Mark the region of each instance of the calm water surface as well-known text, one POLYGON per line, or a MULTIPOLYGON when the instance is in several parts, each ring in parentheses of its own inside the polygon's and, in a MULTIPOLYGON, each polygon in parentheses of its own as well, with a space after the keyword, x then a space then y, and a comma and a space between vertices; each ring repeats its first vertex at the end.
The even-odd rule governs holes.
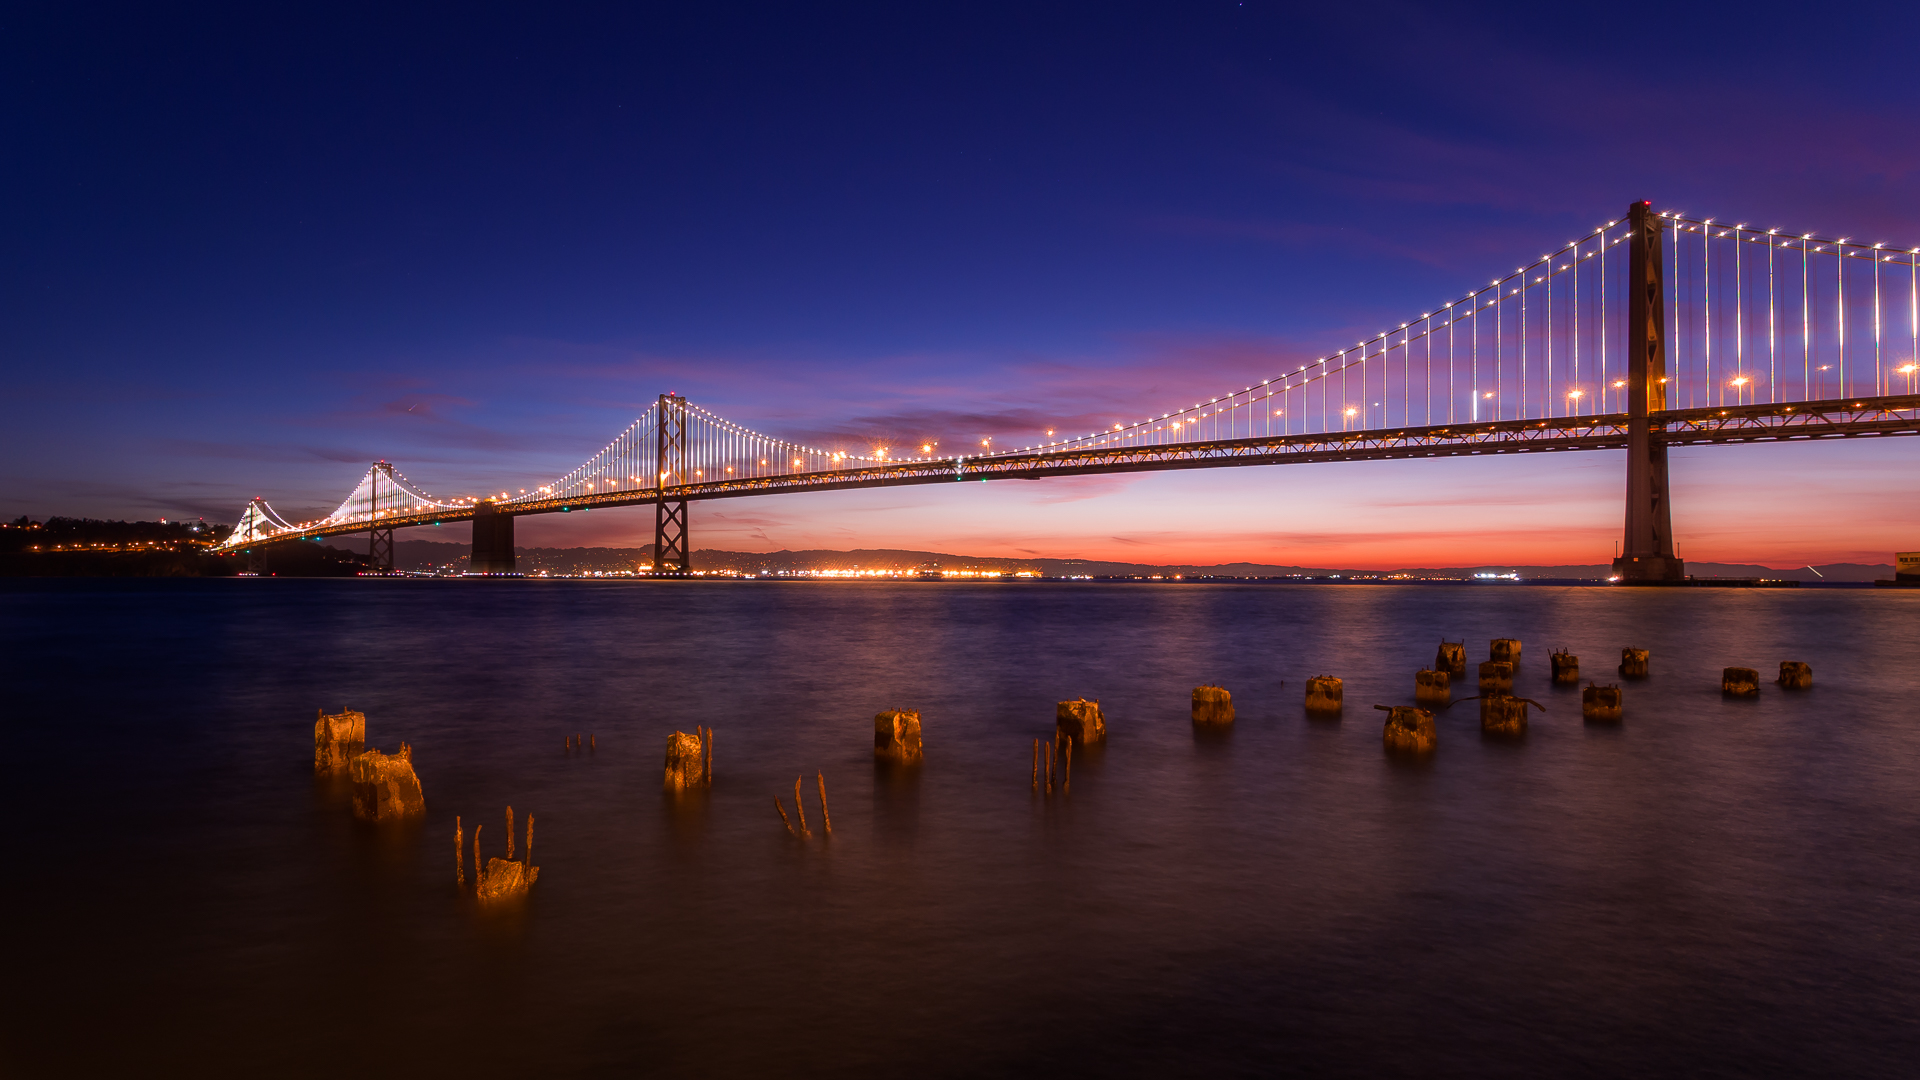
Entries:
POLYGON ((4 1051, 8 1075, 1068 1075, 1913 1076, 1920 1063, 1920 592, 1171 585, 206 581, 0 584, 0 643, 9 694, 8 834, 15 848, 4 1051), (1466 639, 1476 663, 1496 635, 1526 642, 1516 691, 1547 704, 1522 743, 1483 740, 1472 703, 1441 714, 1439 752, 1420 765, 1387 758, 1375 703, 1405 703, 1441 636, 1466 639), (372 744, 412 743, 429 813, 417 828, 356 825, 343 794, 311 779, 312 716, 344 706, 366 711, 372 744), (541 880, 525 905, 485 912, 454 888, 454 814, 501 855, 506 805, 534 813, 541 880), (1076 760, 1070 797, 1029 791, 1030 740, 1051 732, 1054 702, 1083 694, 1104 701, 1110 743, 1076 760), (1624 725, 1583 725, 1576 693, 1548 685, 1546 653, 1565 645, 1606 682, 1623 644, 1652 648, 1654 678, 1629 685, 1624 725), (659 792, 666 734, 705 723, 717 730, 712 793, 675 804, 659 792), (910 774, 875 769, 870 718, 895 705, 923 711, 928 760, 910 774), (835 828, 831 840, 791 841, 771 803, 824 771, 835 828), (1816 690, 1723 701, 1720 667, 1775 669, 1782 658, 1812 663, 1816 690), (1193 730, 1188 691, 1206 681, 1231 688, 1240 718, 1224 735, 1193 730), (1304 678, 1323 672, 1348 680, 1344 720, 1310 721, 1300 706, 1304 678), (562 751, 572 731, 598 736, 593 756, 562 751))

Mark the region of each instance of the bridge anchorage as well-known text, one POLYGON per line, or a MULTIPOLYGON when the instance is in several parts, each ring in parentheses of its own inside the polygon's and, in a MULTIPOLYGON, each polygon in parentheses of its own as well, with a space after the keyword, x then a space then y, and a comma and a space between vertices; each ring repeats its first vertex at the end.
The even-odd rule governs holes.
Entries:
POLYGON ((1673 537, 1668 452, 1675 447, 1920 435, 1920 247, 1893 247, 1698 218, 1636 202, 1625 215, 1393 328, 1260 382, 1158 415, 1016 449, 952 456, 802 445, 747 429, 673 393, 664 394, 582 466, 537 489, 447 500, 431 496, 385 461, 374 463, 351 494, 326 517, 291 524, 260 497, 249 502, 226 548, 247 553, 284 541, 367 532, 372 565, 391 570, 393 530, 460 520, 474 523, 471 575, 515 576, 514 521, 517 516, 653 504, 655 574, 690 574, 689 506, 703 500, 861 488, 1162 470, 1612 449, 1627 454, 1624 537, 1613 573, 1622 584, 1664 584, 1685 580, 1673 537))

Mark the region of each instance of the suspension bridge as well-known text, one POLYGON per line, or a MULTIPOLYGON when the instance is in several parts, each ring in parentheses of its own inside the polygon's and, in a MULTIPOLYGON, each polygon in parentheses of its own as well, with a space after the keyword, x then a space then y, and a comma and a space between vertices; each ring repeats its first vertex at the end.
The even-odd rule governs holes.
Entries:
POLYGON ((1678 446, 1920 434, 1920 250, 1689 216, 1637 201, 1625 214, 1405 323, 1249 386, 1150 417, 1018 448, 949 455, 811 447, 751 430, 668 393, 579 467, 543 486, 484 498, 436 499, 385 461, 375 463, 335 511, 314 521, 288 522, 263 497, 250 500, 225 548, 247 552, 287 540, 367 533, 372 564, 391 571, 393 530, 468 519, 474 528, 470 575, 513 575, 515 517, 649 503, 655 507, 654 573, 690 573, 688 504, 711 499, 856 488, 1235 466, 1610 449, 1627 450, 1624 537, 1614 571, 1623 583, 1682 581, 1685 567, 1673 551, 1667 449, 1678 446))

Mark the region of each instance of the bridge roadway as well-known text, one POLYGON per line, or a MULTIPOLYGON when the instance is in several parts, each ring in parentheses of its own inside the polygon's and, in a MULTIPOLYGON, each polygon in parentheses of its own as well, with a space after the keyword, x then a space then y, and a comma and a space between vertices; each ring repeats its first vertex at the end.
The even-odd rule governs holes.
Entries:
MULTIPOLYGON (((1628 415, 1620 414, 1201 441, 1047 449, 980 456, 866 465, 842 469, 613 491, 580 497, 500 501, 497 512, 517 516, 624 506, 787 493, 1010 479, 1034 480, 1072 475, 1285 464, 1621 449, 1628 447, 1628 415)), ((1651 416, 1667 446, 1778 442, 1920 434, 1920 394, 1882 397, 1662 411, 1651 416)), ((380 528, 403 528, 473 518, 473 508, 382 516, 380 528)), ((313 528, 273 539, 311 538, 366 532, 370 523, 363 520, 313 528)))

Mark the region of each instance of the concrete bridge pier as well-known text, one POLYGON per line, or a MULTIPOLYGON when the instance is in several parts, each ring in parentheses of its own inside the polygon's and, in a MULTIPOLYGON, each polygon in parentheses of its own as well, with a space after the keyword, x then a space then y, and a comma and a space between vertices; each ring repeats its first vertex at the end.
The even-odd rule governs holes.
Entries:
POLYGON ((492 500, 477 503, 472 521, 473 537, 469 568, 467 572, 469 576, 517 574, 514 538, 514 515, 499 512, 492 500))
POLYGON ((1624 543, 1613 565, 1615 576, 1625 584, 1657 584, 1685 580, 1684 563, 1674 555, 1668 480, 1668 457, 1663 425, 1654 423, 1649 414, 1668 409, 1661 219, 1644 200, 1629 206, 1630 256, 1628 311, 1628 381, 1629 444, 1624 543))

